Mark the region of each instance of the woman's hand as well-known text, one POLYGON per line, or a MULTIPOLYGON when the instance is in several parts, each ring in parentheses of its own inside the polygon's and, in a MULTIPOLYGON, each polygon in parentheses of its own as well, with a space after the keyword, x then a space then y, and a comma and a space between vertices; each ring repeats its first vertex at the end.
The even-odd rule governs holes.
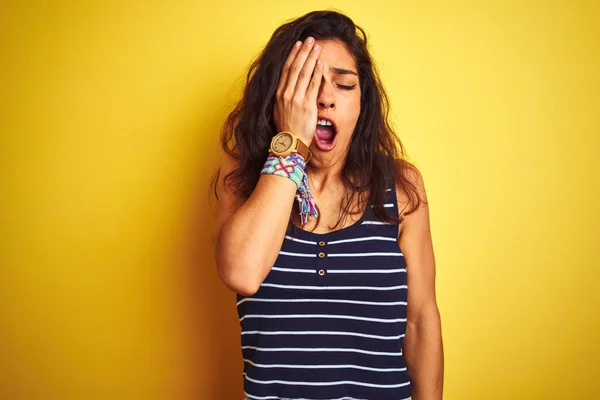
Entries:
POLYGON ((292 48, 283 66, 276 94, 276 101, 274 107, 274 121, 278 132, 288 131, 299 137, 309 147, 316 131, 318 113, 317 106, 317 97, 322 77, 323 67, 322 61, 317 59, 320 53, 320 46, 314 43, 313 37, 308 37, 304 43, 298 41, 292 48))

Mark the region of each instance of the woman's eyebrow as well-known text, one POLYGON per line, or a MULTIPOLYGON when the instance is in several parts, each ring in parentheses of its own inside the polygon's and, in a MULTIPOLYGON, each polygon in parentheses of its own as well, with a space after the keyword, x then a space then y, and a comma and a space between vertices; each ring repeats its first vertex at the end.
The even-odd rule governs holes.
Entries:
POLYGON ((355 72, 354 71, 342 68, 334 67, 330 67, 330 71, 334 73, 335 74, 345 75, 352 74, 357 76, 359 75, 355 72))

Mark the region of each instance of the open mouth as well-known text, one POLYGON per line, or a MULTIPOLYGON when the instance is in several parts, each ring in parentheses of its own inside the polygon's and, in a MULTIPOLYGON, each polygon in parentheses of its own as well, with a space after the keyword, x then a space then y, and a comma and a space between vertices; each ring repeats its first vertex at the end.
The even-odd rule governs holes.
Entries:
POLYGON ((319 118, 318 121, 315 133, 315 143, 318 149, 324 151, 331 151, 335 146, 336 142, 337 130, 335 124, 330 120, 326 118, 319 118))

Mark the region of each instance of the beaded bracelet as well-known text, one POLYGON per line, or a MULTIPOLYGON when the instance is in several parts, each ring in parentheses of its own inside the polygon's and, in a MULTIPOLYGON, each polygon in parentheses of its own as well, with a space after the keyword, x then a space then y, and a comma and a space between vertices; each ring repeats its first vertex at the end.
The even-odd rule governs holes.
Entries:
POLYGON ((294 182, 297 187, 296 199, 299 206, 301 220, 301 224, 304 226, 311 220, 317 217, 318 213, 315 204, 315 199, 309 189, 307 175, 305 171, 306 167, 306 162, 303 157, 296 153, 291 153, 286 157, 280 157, 270 154, 260 174, 271 174, 288 178, 294 182))

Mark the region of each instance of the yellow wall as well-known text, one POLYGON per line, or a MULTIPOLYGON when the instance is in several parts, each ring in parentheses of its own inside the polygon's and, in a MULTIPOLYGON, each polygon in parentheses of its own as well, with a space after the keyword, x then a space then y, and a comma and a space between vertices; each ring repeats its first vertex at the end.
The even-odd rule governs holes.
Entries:
POLYGON ((207 185, 218 159, 218 130, 239 91, 243 70, 281 22, 314 9, 336 6, 366 28, 392 102, 395 125, 413 160, 422 171, 429 192, 446 358, 445 399, 598 399, 599 326, 599 183, 597 162, 600 145, 600 7, 597 1, 400 1, 280 2, 177 2, 155 1, 57 2, 3 2, 0 11, 0 399, 240 399, 242 380, 235 298, 217 279, 211 248, 213 220, 207 185))

